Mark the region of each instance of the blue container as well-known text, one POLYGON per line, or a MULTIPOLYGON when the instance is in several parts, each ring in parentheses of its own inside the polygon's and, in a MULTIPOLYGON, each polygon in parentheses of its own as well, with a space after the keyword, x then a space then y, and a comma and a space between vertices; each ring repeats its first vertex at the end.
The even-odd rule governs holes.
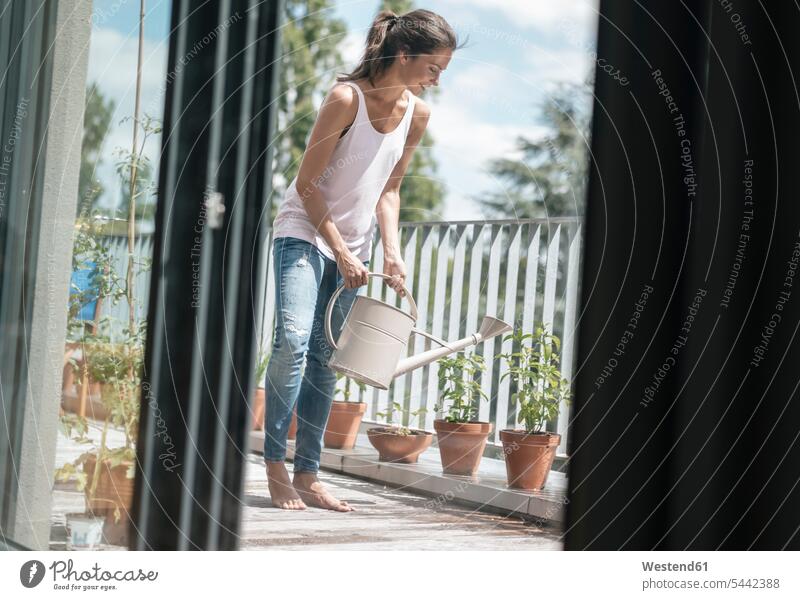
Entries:
POLYGON ((98 296, 97 289, 91 284, 95 276, 97 270, 95 262, 86 262, 89 267, 73 271, 71 278, 71 300, 76 296, 81 295, 85 301, 82 305, 77 316, 77 320, 89 321, 93 321, 94 319, 98 296))

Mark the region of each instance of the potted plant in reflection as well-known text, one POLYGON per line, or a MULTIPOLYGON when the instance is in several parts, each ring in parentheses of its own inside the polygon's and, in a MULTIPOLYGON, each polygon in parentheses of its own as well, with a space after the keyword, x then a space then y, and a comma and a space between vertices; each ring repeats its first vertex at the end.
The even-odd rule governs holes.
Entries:
POLYGON ((477 421, 479 401, 488 399, 482 389, 478 378, 485 368, 484 358, 480 355, 473 352, 468 354, 462 353, 440 359, 438 375, 441 398, 435 409, 437 412, 446 408, 445 418, 434 421, 444 474, 467 475, 471 476, 476 473, 492 427, 490 422, 477 421))
POLYGON ((380 461, 404 463, 416 463, 420 454, 432 444, 433 433, 420 429, 414 429, 401 425, 394 425, 393 420, 394 414, 404 417, 409 426, 415 417, 421 423, 422 416, 427 412, 424 407, 413 411, 405 410, 398 402, 392 402, 393 411, 377 412, 378 416, 386 419, 386 425, 367 429, 368 440, 378 452, 380 461))
MULTIPOLYGON (((112 316, 97 316, 86 333, 85 326, 81 342, 83 356, 80 367, 82 379, 99 383, 101 407, 86 411, 88 415, 101 422, 99 436, 90 437, 90 423, 84 414, 67 412, 62 415, 61 426, 65 435, 88 449, 56 471, 56 479, 60 481, 74 480, 78 490, 84 493, 88 512, 94 516, 113 515, 113 522, 106 522, 106 538, 109 543, 124 542, 127 518, 132 504, 135 467, 135 442, 138 432, 146 321, 137 317, 138 303, 131 280, 150 269, 150 259, 133 256, 134 271, 121 275, 104 242, 102 230, 95 225, 80 223, 76 232, 76 248, 80 249, 81 259, 99 266, 97 278, 98 302, 114 306, 124 299, 129 304, 128 319, 120 326, 112 316), (110 331, 116 331, 113 343, 110 331)), ((97 421, 91 421, 91 428, 97 427, 97 421)))
POLYGON ((325 447, 333 449, 352 449, 356 441, 361 421, 366 410, 366 403, 359 400, 351 400, 353 383, 357 386, 358 392, 363 392, 366 388, 365 384, 353 380, 337 372, 336 377, 338 381, 344 378, 344 386, 338 390, 343 400, 334 400, 331 407, 323 438, 325 447))
MULTIPOLYGON (((104 299, 114 306, 124 299, 127 306, 125 322, 121 328, 112 327, 106 352, 93 360, 89 352, 84 358, 85 368, 102 369, 106 384, 100 396, 106 411, 99 440, 89 436, 89 425, 84 416, 65 412, 61 423, 66 435, 88 449, 56 471, 56 478, 62 481, 74 479, 79 490, 84 492, 88 512, 93 515, 113 516, 113 525, 106 517, 105 538, 109 544, 122 544, 126 542, 129 511, 132 502, 135 471, 135 441, 138 433, 146 324, 140 313, 136 291, 137 277, 150 269, 151 261, 137 252, 137 224, 153 206, 146 201, 155 191, 151 164, 144 151, 150 137, 161 133, 161 127, 158 121, 141 112, 142 35, 140 35, 139 57, 134 95, 134 114, 122 120, 132 124, 132 135, 129 146, 115 149, 117 173, 120 179, 123 197, 122 205, 127 219, 109 219, 108 228, 113 234, 117 222, 124 223, 127 248, 123 275, 106 249, 93 220, 82 218, 75 242, 77 255, 88 256, 100 280, 96 290, 98 306, 90 329, 84 326, 81 337, 98 340, 102 329, 114 320, 110 317, 100 317, 99 305, 104 299)), ((140 0, 141 12, 139 22, 140 34, 144 26, 144 0, 140 0)))
POLYGON ((113 316, 97 314, 90 328, 83 327, 83 377, 101 383, 100 392, 103 411, 93 411, 93 417, 103 416, 99 439, 89 436, 90 427, 84 415, 65 412, 61 422, 64 433, 74 441, 90 448, 55 472, 58 481, 74 480, 78 490, 84 492, 88 514, 96 516, 114 516, 106 521, 104 535, 107 543, 122 545, 127 543, 127 524, 132 503, 136 453, 135 442, 138 434, 146 325, 146 320, 140 317, 140 301, 135 292, 135 283, 138 277, 151 269, 151 259, 136 254, 136 202, 153 189, 136 171, 146 171, 149 163, 141 151, 149 135, 160 133, 160 127, 150 117, 136 124, 143 132, 142 143, 130 152, 118 151, 120 158, 117 169, 128 192, 127 257, 125 273, 120 272, 106 245, 102 228, 93 223, 79 222, 75 244, 81 259, 97 266, 97 302, 115 306, 123 301, 127 304, 126 319, 120 324, 113 316))
MULTIPOLYGON (((106 410, 99 441, 89 437, 89 425, 86 417, 66 412, 62 417, 61 424, 64 434, 77 443, 89 447, 75 459, 66 463, 55 472, 57 481, 75 480, 78 490, 84 493, 88 513, 97 516, 113 516, 113 524, 107 523, 106 537, 109 543, 121 543, 122 540, 111 540, 108 525, 119 525, 114 529, 118 536, 124 536, 124 527, 132 504, 136 454, 135 445, 139 422, 140 387, 143 362, 143 346, 130 339, 127 344, 114 345, 118 353, 110 355, 102 401, 106 410), (109 443, 109 436, 112 430, 122 435, 122 444, 109 443), (135 375, 131 379, 131 369, 135 375)), ((140 329, 135 335, 144 335, 140 329)))
POLYGON ((546 424, 555 420, 559 413, 562 402, 568 403, 570 399, 570 386, 559 370, 560 339, 549 333, 547 326, 536 326, 535 333, 523 334, 520 329, 504 337, 504 341, 512 340, 515 352, 497 354, 508 364, 508 369, 500 378, 511 377, 516 389, 510 397, 517 410, 517 422, 523 424, 523 429, 506 429, 499 431, 503 447, 509 487, 530 490, 543 490, 562 436, 556 433, 545 431, 546 424))
POLYGON ((76 224, 73 245, 71 293, 69 301, 67 330, 69 339, 65 354, 65 364, 62 382, 62 408, 66 411, 101 421, 105 419, 106 411, 101 398, 109 351, 109 338, 98 333, 103 323, 102 307, 125 293, 115 282, 113 268, 115 259, 102 240, 97 225, 80 219, 76 224))

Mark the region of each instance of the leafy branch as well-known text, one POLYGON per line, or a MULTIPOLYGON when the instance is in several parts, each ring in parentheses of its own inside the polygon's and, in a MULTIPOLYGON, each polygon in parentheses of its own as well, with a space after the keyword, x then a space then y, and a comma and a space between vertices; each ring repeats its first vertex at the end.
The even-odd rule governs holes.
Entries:
POLYGON ((350 402, 350 398, 352 393, 351 388, 351 384, 355 383, 360 391, 363 393, 366 389, 366 385, 364 383, 356 381, 338 372, 337 371, 336 376, 337 381, 343 378, 345 379, 345 384, 343 389, 337 389, 337 394, 341 394, 344 402, 350 402))
POLYGON ((508 371, 501 376, 501 380, 510 377, 515 382, 516 390, 511 397, 512 403, 517 403, 517 422, 524 423, 525 431, 529 433, 543 432, 547 422, 556 419, 562 402, 570 403, 570 383, 563 377, 559 369, 560 338, 549 333, 545 325, 536 326, 535 333, 523 334, 521 330, 517 330, 503 337, 504 341, 513 340, 513 346, 519 349, 515 352, 497 354, 498 358, 505 359, 508 365, 508 371))
POLYGON ((375 414, 380 417, 386 419, 386 425, 396 434, 402 436, 412 435, 412 431, 409 427, 401 425, 394 425, 393 418, 393 414, 407 415, 407 419, 408 425, 411 425, 413 418, 417 418, 420 428, 422 416, 428 411, 424 407, 413 411, 404 409, 400 403, 396 402, 392 402, 392 406, 393 410, 385 412, 379 412, 375 414))
POLYGON ((469 354, 459 353, 454 356, 440 359, 438 375, 440 393, 440 400, 434 409, 438 411, 448 404, 446 421, 456 423, 464 423, 476 420, 478 416, 478 403, 480 399, 489 400, 482 388, 477 378, 485 370, 485 363, 483 357, 473 352, 469 354))

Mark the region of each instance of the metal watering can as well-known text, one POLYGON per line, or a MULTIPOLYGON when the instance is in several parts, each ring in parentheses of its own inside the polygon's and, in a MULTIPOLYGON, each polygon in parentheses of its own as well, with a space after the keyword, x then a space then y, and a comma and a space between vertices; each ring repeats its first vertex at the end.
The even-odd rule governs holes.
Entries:
MULTIPOLYGON (((501 320, 485 315, 478 332, 457 341, 447 342, 414 327, 417 320, 417 307, 409 290, 403 287, 411 312, 406 312, 380 300, 360 295, 356 296, 350 311, 346 317, 338 343, 334 341, 331 329, 331 317, 336 300, 345 287, 343 283, 335 291, 328 304, 325 316, 325 334, 333 352, 328 364, 330 368, 362 383, 386 390, 394 378, 407 372, 428 364, 447 355, 511 330, 511 326, 501 320), (399 360, 412 332, 427 337, 442 347, 399 360)), ((369 272, 369 277, 379 277, 389 281, 390 276, 369 272)))

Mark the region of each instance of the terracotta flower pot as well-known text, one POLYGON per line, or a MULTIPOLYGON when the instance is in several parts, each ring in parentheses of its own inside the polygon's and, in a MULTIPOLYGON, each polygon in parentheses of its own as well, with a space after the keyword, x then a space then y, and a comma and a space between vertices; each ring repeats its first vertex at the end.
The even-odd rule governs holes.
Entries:
POLYGON ((433 434, 425 431, 412 429, 408 435, 399 435, 393 427, 379 427, 367 430, 368 440, 379 453, 379 461, 406 463, 416 463, 420 454, 429 447, 433 439, 433 434))
POLYGON ((530 434, 522 430, 500 430, 500 436, 503 446, 509 487, 535 491, 543 489, 554 460, 557 447, 562 439, 559 434, 549 432, 530 434))
POLYGON ((107 543, 114 545, 127 545, 128 537, 128 526, 134 491, 134 479, 126 477, 126 472, 132 463, 125 462, 112 468, 107 460, 101 466, 97 486, 93 497, 89 498, 96 462, 96 457, 92 456, 85 461, 84 469, 88 476, 85 490, 87 510, 92 514, 98 516, 106 516, 104 535, 107 543), (115 509, 119 509, 120 519, 116 522, 115 515, 115 509))
POLYGON ((91 485, 96 463, 96 457, 90 455, 84 464, 84 469, 88 476, 86 487, 87 497, 87 508, 100 515, 104 509, 110 509, 113 514, 114 508, 119 508, 123 513, 128 512, 132 504, 134 489, 134 479, 126 477, 126 472, 132 463, 125 462, 112 468, 106 459, 100 469, 99 478, 93 499, 89 499, 88 495, 91 485))
POLYGON ((265 400, 266 392, 265 388, 257 387, 255 392, 252 413, 252 430, 257 431, 261 431, 264 427, 265 405, 265 400))
POLYGON ((472 475, 476 473, 486 445, 488 436, 492 430, 492 423, 486 422, 453 423, 436 419, 434 425, 437 435, 443 470, 444 474, 465 475, 472 475))
POLYGON ((324 444, 326 448, 337 449, 350 449, 354 447, 361 420, 366 410, 366 402, 350 402, 334 401, 329 416, 324 434, 324 444))
MULTIPOLYGON (((261 431, 264 429, 266 418, 265 406, 266 400, 266 390, 263 388, 257 388, 254 400, 253 413, 253 422, 252 429, 255 431, 261 431)), ((296 408, 293 412, 291 422, 288 430, 287 439, 292 440, 296 439, 297 423, 296 408)))

